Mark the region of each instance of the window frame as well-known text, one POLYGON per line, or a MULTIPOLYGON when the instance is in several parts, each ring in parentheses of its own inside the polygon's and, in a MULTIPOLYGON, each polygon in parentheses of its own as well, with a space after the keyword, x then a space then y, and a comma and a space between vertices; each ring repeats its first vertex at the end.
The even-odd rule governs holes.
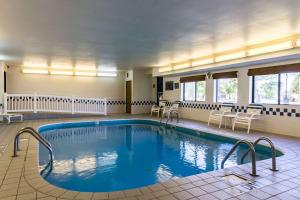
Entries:
MULTIPOLYGON (((269 105, 281 105, 296 106, 300 106, 300 104, 292 104, 282 103, 281 100, 281 79, 283 74, 288 74, 293 72, 281 72, 283 73, 278 73, 277 76, 277 85, 278 89, 277 94, 277 103, 262 103, 260 104, 269 105)), ((257 76, 261 76, 259 75, 253 75, 252 78, 252 90, 251 103, 256 104, 255 99, 255 77, 257 76)), ((273 74, 268 74, 271 75, 273 74)), ((266 75, 268 75, 267 73, 266 75)))
POLYGON ((238 78, 217 78, 219 79, 215 79, 214 81, 215 85, 214 83, 215 87, 215 93, 214 91, 215 98, 214 98, 216 103, 226 103, 230 101, 226 101, 220 102, 218 98, 219 87, 218 89, 219 84, 219 80, 222 79, 220 80, 225 79, 236 79, 237 81, 237 98, 235 102, 231 102, 229 103, 237 104, 238 102, 238 78))
POLYGON ((205 102, 206 100, 206 80, 203 80, 204 83, 205 81, 205 99, 203 100, 197 100, 197 82, 202 82, 200 81, 185 82, 181 83, 182 85, 180 86, 182 86, 181 90, 182 94, 182 99, 181 99, 182 101, 191 102, 205 102), (194 89, 195 96, 194 100, 185 100, 185 83, 194 83, 195 85, 195 91, 194 89))

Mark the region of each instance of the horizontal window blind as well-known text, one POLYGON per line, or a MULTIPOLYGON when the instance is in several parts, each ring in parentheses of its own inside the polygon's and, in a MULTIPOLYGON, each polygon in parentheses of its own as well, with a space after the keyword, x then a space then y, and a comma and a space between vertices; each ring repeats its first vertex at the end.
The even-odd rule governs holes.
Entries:
POLYGON ((206 75, 195 75, 197 76, 182 77, 181 76, 180 81, 181 83, 188 82, 192 82, 201 81, 205 81, 205 79, 206 75))
POLYGON ((232 72, 227 72, 215 73, 212 75, 213 79, 217 79, 230 78, 237 78, 237 71, 230 71, 232 72))
POLYGON ((300 63, 296 63, 298 64, 292 64, 284 65, 269 67, 257 68, 249 69, 248 72, 248 76, 263 75, 274 74, 285 73, 296 72, 300 72, 300 63))

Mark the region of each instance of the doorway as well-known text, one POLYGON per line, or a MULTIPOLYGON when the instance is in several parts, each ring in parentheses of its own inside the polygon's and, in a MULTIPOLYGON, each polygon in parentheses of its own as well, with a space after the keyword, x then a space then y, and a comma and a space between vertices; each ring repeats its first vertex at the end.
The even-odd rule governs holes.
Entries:
POLYGON ((126 81, 126 113, 130 113, 131 115, 131 109, 132 93, 132 81, 126 81))
POLYGON ((157 105, 159 105, 160 96, 161 98, 163 94, 163 77, 157 77, 157 96, 156 94, 157 98, 157 105))

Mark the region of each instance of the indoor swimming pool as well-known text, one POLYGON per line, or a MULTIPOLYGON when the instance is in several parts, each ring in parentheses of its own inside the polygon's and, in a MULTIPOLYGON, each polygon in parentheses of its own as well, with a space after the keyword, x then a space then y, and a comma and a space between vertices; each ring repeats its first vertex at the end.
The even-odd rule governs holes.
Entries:
MULTIPOLYGON (((59 187, 71 190, 86 192, 107 192, 137 188, 161 182, 167 181, 173 178, 178 178, 207 172, 219 169, 223 159, 233 146, 236 140, 231 138, 219 136, 209 133, 201 132, 194 130, 181 127, 168 127, 159 124, 159 122, 148 120, 109 120, 111 121, 65 123, 45 125, 39 128, 39 132, 52 144, 54 155, 54 163, 52 171, 43 176, 50 183, 59 187)), ((242 145, 237 150, 226 162, 225 167, 234 166, 241 163, 241 158, 248 149, 247 147, 242 145)), ((264 146, 257 145, 256 150, 257 156, 257 160, 267 159, 271 157, 270 149, 264 146)), ((48 153, 44 147, 40 145, 39 150, 39 163, 42 168, 48 161, 48 153)), ((245 158, 245 162, 250 162, 250 154, 245 158)), ((277 156, 283 155, 278 151, 277 156)))

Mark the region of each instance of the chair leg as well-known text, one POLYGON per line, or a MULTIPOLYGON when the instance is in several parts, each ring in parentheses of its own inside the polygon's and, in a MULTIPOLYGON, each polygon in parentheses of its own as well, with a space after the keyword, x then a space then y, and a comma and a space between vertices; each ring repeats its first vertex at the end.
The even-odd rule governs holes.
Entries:
POLYGON ((222 118, 223 120, 222 116, 219 123, 219 128, 221 128, 222 124, 222 118))
POLYGON ((233 132, 235 129, 235 124, 236 124, 234 119, 232 127, 233 132))
POLYGON ((250 133, 251 121, 248 122, 248 127, 247 134, 249 134, 250 133))

